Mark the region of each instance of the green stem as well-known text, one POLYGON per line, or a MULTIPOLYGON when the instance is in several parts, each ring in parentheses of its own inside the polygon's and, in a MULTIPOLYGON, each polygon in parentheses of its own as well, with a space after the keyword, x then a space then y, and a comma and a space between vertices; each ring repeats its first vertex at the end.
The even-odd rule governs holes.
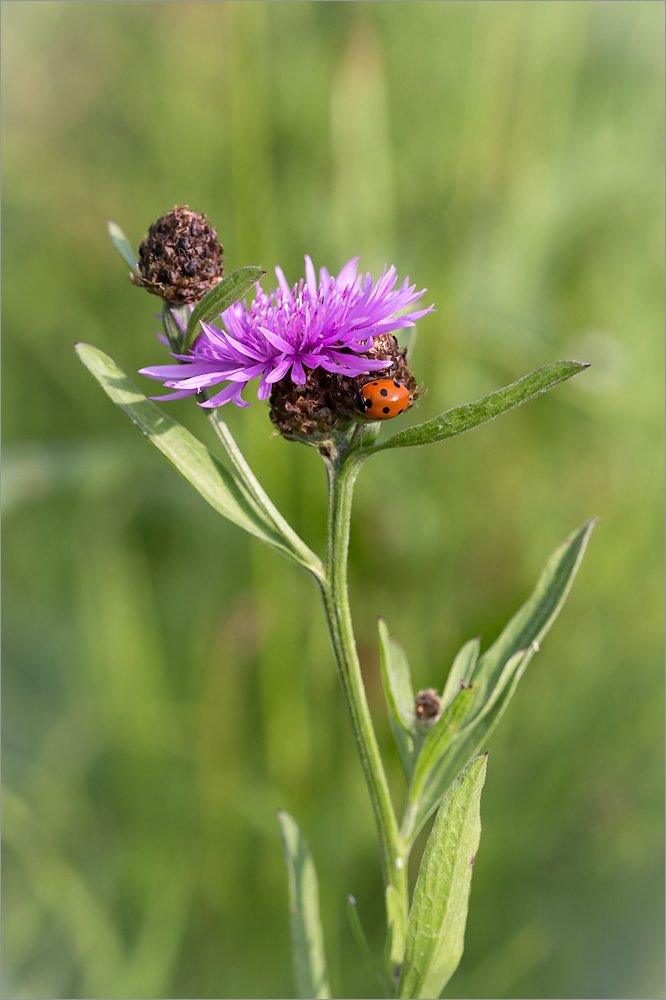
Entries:
POLYGON ((362 462, 360 454, 345 450, 325 457, 329 483, 326 577, 320 586, 327 622, 332 642, 344 700, 371 800, 379 835, 384 882, 387 888, 391 886, 405 917, 408 905, 407 858, 394 811, 368 705, 354 637, 347 587, 347 569, 350 517, 354 482, 362 462))

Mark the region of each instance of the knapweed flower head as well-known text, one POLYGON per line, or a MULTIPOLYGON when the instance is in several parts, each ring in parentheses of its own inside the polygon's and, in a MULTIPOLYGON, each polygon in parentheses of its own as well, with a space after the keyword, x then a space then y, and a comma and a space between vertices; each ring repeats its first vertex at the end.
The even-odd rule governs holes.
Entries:
POLYGON ((205 215, 191 211, 187 206, 174 208, 151 225, 139 248, 139 259, 136 271, 129 276, 133 283, 174 304, 195 303, 220 282, 224 273, 223 260, 223 249, 216 231, 210 224, 205 215))
POLYGON ((424 294, 406 281, 398 288, 395 267, 386 268, 376 283, 370 274, 357 274, 358 257, 349 261, 335 278, 322 267, 318 280, 310 257, 305 258, 306 277, 291 289, 281 269, 276 267, 278 289, 266 295, 258 286, 255 300, 248 306, 238 302, 222 314, 220 326, 202 323, 202 331, 188 354, 174 356, 181 363, 143 368, 141 373, 176 391, 161 399, 185 398, 226 382, 226 386, 198 405, 215 408, 231 401, 238 406, 250 406, 240 395, 249 382, 259 377, 258 400, 266 400, 275 386, 305 387, 316 373, 350 380, 393 366, 391 352, 376 351, 376 345, 389 339, 392 331, 413 326, 416 320, 431 311, 432 307, 404 312, 424 294))

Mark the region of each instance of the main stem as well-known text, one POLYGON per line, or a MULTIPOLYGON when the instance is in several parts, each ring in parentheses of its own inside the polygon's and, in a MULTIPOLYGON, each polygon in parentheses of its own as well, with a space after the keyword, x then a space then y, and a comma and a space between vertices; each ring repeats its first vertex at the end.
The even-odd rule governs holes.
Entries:
POLYGON ((379 835, 384 882, 395 889, 406 914, 408 905, 407 858, 398 827, 368 705, 354 637, 347 587, 347 573, 349 532, 353 487, 361 462, 357 454, 342 451, 325 458, 329 484, 326 573, 320 588, 344 699, 364 775, 369 791, 379 835))

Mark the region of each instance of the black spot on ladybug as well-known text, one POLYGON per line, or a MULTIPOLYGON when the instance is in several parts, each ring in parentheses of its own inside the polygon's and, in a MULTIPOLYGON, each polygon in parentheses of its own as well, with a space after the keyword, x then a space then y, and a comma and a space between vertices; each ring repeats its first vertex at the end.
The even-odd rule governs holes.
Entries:
POLYGON ((389 395, 388 394, 388 390, 386 389, 381 389, 380 391, 380 395, 385 396, 389 395))
POLYGON ((376 381, 372 383, 370 383, 374 386, 378 385, 379 383, 376 381))
POLYGON ((389 413, 390 411, 390 407, 384 407, 383 410, 384 413, 389 413))
POLYGON ((403 413, 404 412, 404 408, 403 408, 399 410, 397 415, 399 415, 403 413))
POLYGON ((372 400, 368 398, 365 398, 364 401, 365 407, 368 408, 372 407, 372 400))
POLYGON ((401 383, 398 383, 400 382, 394 380, 393 383, 394 387, 399 388, 401 388, 401 383))

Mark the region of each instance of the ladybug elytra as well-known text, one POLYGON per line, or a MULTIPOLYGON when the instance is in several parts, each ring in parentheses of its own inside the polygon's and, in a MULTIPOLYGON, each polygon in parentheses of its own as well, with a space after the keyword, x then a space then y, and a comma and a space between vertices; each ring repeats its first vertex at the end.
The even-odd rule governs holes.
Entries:
POLYGON ((409 390, 404 384, 392 379, 382 379, 366 383, 361 390, 361 400, 365 414, 368 419, 378 420, 389 419, 399 415, 406 409, 409 402, 409 390))

